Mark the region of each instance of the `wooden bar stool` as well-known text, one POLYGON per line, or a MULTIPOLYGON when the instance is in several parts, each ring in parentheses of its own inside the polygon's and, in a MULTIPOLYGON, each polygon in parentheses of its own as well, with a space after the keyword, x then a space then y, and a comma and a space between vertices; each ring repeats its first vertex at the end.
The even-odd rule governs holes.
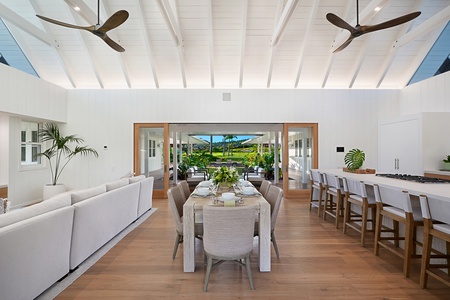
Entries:
POLYGON ((375 183, 374 190, 377 208, 375 233, 374 254, 378 256, 380 246, 390 251, 403 259, 403 276, 409 277, 410 266, 411 258, 419 258, 422 256, 416 254, 416 244, 423 246, 416 240, 417 226, 423 226, 423 221, 422 216, 413 212, 410 196, 407 191, 403 191, 388 187, 379 186, 375 183), (403 224, 405 228, 404 236, 399 236, 399 223, 403 224), (392 220, 392 228, 383 223, 383 218, 392 220), (399 241, 404 239, 404 249, 399 248, 399 241))
POLYGON ((320 216, 322 204, 323 197, 325 196, 325 187, 323 181, 322 175, 318 170, 314 170, 312 169, 308 172, 310 179, 311 186, 310 197, 310 212, 313 206, 318 208, 318 213, 317 211, 318 216, 320 216), (317 192, 317 198, 316 196, 315 198, 316 194, 315 192, 317 192))
POLYGON ((374 198, 367 196, 367 191, 364 182, 350 179, 344 177, 343 182, 345 194, 345 204, 343 227, 344 235, 348 227, 352 228, 361 234, 361 246, 365 245, 366 232, 371 231, 373 232, 375 227, 376 209, 376 203, 374 198), (353 209, 354 204, 355 205, 361 208, 361 214, 353 209), (367 230, 367 224, 370 221, 372 225, 371 230, 367 230), (370 208, 371 212, 371 219, 368 218, 370 208))
POLYGON ((422 259, 420 279, 420 288, 426 288, 429 275, 450 287, 450 213, 450 202, 433 197, 422 195, 420 197, 421 210, 424 222, 424 235, 422 259), (432 249, 433 241, 436 238, 445 241, 445 249, 432 249), (446 269, 447 273, 441 270, 442 269, 446 269), (432 250, 434 254, 431 254, 432 250))
POLYGON ((327 215, 331 216, 331 217, 335 218, 335 228, 338 229, 339 225, 340 218, 343 213, 345 192, 341 186, 340 181, 338 176, 325 173, 324 172, 323 176, 325 187, 325 200, 323 208, 323 219, 325 220, 327 215))

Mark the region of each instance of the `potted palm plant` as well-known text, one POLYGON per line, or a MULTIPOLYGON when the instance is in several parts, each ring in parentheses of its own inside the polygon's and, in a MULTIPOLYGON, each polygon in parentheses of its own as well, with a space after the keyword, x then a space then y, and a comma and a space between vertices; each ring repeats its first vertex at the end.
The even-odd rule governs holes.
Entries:
POLYGON ((443 170, 448 171, 450 171, 450 155, 446 155, 448 156, 444 159, 443 160, 443 170))
POLYGON ((44 124, 43 128, 39 132, 39 137, 42 142, 50 142, 51 146, 43 152, 38 154, 47 158, 48 160, 51 173, 51 184, 46 185, 44 188, 44 199, 47 199, 54 195, 65 191, 65 186, 62 184, 58 184, 58 180, 62 172, 75 155, 87 155, 91 154, 98 158, 98 154, 95 149, 80 145, 85 140, 75 135, 71 135, 63 136, 60 131, 57 125, 53 123, 44 124), (70 147, 70 145, 76 143, 75 147, 70 147))

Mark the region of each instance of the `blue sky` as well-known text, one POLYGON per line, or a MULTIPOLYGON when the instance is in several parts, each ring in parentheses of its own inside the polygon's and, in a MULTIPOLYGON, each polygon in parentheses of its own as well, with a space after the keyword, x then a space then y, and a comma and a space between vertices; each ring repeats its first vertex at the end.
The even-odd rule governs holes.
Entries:
MULTIPOLYGON (((245 140, 253 137, 255 136, 250 135, 246 135, 244 136, 238 135, 235 141, 238 140, 245 140)), ((220 142, 222 142, 223 138, 223 136, 213 136, 213 143, 220 142)), ((207 141, 211 140, 209 135, 196 135, 196 137, 201 138, 207 141)))

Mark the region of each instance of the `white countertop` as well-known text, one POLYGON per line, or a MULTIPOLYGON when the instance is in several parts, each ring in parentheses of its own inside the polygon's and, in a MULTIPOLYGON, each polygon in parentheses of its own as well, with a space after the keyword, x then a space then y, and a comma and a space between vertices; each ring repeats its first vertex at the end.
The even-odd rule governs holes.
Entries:
POLYGON ((344 177, 363 181, 367 184, 371 185, 375 184, 388 186, 402 190, 406 190, 412 195, 418 196, 423 194, 435 197, 446 201, 450 201, 450 183, 421 183, 397 179, 376 176, 375 174, 360 174, 345 172, 341 169, 318 169, 322 173, 327 173, 336 175, 340 177, 344 177))

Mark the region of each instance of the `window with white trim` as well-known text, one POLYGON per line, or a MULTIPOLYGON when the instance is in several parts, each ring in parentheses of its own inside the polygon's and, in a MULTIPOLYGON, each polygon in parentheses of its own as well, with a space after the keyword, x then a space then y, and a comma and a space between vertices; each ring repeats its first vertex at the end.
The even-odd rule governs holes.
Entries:
POLYGON ((30 122, 22 121, 21 124, 21 166, 36 165, 41 165, 41 156, 38 155, 38 153, 41 153, 42 145, 39 139, 39 134, 40 124, 35 122, 30 122))

